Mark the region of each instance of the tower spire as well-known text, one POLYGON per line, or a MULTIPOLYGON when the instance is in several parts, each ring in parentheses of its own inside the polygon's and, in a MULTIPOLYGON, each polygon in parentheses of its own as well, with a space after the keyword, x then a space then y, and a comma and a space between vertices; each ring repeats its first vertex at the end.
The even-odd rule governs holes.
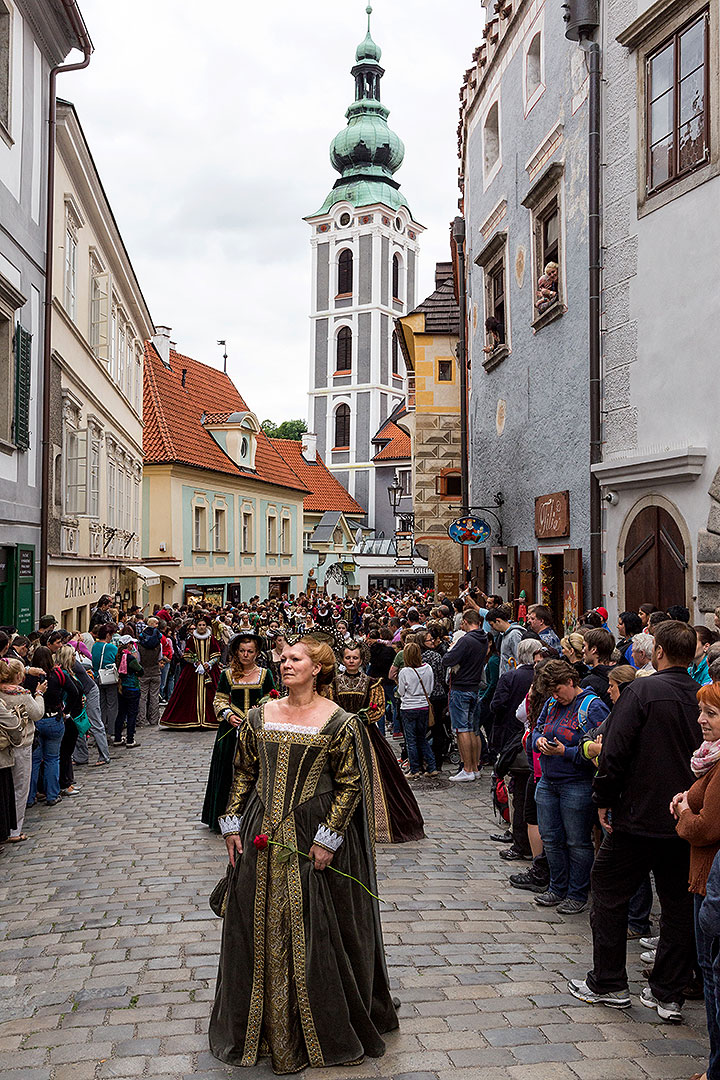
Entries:
POLYGON ((355 83, 355 99, 346 112, 347 125, 334 139, 329 150, 332 166, 341 174, 319 213, 323 213, 338 201, 346 200, 356 205, 368 205, 375 202, 383 203, 393 209, 408 205, 399 190, 400 185, 393 177, 402 164, 405 151, 402 141, 388 126, 389 110, 381 103, 381 80, 385 72, 380 63, 383 52, 373 39, 371 29, 372 3, 366 3, 367 31, 365 38, 357 47, 352 72, 355 83))

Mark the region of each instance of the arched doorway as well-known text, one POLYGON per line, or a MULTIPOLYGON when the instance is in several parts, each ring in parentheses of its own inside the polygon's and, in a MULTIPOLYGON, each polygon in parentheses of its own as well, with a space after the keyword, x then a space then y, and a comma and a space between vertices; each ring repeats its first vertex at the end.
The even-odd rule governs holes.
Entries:
POLYGON ((685 543, 680 529, 668 511, 661 506, 651 505, 641 510, 633 520, 627 534, 621 566, 624 576, 625 610, 637 611, 641 603, 653 603, 663 611, 673 605, 685 605, 687 601, 686 576, 688 568, 685 543))

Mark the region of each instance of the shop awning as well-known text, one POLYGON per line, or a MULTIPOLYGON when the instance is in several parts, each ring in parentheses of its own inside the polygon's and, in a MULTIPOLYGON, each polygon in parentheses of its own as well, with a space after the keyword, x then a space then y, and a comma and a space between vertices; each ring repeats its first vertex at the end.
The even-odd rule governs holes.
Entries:
POLYGON ((143 584, 148 588, 160 584, 160 576, 154 570, 142 565, 128 565, 123 567, 124 570, 133 574, 137 577, 141 579, 143 584))

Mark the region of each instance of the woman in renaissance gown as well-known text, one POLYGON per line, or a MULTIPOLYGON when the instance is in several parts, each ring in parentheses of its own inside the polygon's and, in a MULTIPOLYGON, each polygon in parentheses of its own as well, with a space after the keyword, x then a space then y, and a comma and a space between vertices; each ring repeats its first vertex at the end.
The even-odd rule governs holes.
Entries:
POLYGON ((370 678, 362 669, 363 653, 361 644, 351 641, 342 648, 342 661, 345 671, 337 674, 331 686, 330 695, 346 711, 360 714, 365 720, 369 737, 373 779, 376 840, 380 843, 401 843, 424 838, 424 821, 416 799, 394 753, 378 727, 378 720, 384 724, 385 702, 382 680, 370 678))
POLYGON ((219 724, 212 756, 201 820, 216 833, 220 832, 219 819, 227 807, 233 776, 233 761, 237 744, 237 731, 250 710, 276 686, 269 668, 258 666, 257 660, 262 640, 253 630, 238 633, 231 641, 229 648, 229 666, 221 674, 214 700, 214 708, 219 724))
POLYGON ((379 915, 375 864, 372 781, 366 725, 319 694, 334 675, 334 657, 328 645, 306 638, 284 648, 281 673, 289 695, 250 710, 239 731, 233 784, 226 814, 220 821, 231 861, 223 907, 224 922, 216 996, 209 1029, 210 1048, 215 1057, 230 1065, 252 1066, 269 1054, 274 1072, 287 1075, 307 1067, 359 1064, 364 1055, 380 1057, 384 1052, 383 1034, 399 1026, 388 983, 379 915), (331 865, 356 880, 331 872, 331 865))
POLYGON ((199 616, 194 631, 188 635, 181 662, 181 671, 169 702, 165 709, 159 722, 161 726, 179 729, 204 728, 216 728, 218 723, 213 707, 214 698, 220 675, 220 645, 213 635, 205 616, 199 616))

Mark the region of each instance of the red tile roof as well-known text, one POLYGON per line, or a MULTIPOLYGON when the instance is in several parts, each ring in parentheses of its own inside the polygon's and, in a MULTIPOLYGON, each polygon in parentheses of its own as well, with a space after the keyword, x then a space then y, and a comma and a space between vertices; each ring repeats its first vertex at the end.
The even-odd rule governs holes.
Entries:
POLYGON ((145 346, 144 385, 144 424, 143 443, 144 459, 147 464, 177 463, 303 491, 307 490, 300 479, 262 431, 257 435, 255 470, 241 468, 226 454, 202 423, 204 413, 206 422, 223 422, 234 412, 248 412, 248 406, 226 374, 170 349, 170 368, 163 363, 153 345, 148 341, 145 346))
POLYGON ((302 443, 294 440, 271 439, 270 442, 310 492, 304 499, 304 510, 314 512, 338 511, 364 516, 365 511, 349 494, 327 467, 318 453, 316 462, 307 462, 302 454, 302 443))
POLYGON ((386 443, 371 460, 378 462, 400 460, 409 460, 411 456, 411 443, 410 436, 395 423, 392 419, 388 419, 373 439, 374 443, 386 443))

